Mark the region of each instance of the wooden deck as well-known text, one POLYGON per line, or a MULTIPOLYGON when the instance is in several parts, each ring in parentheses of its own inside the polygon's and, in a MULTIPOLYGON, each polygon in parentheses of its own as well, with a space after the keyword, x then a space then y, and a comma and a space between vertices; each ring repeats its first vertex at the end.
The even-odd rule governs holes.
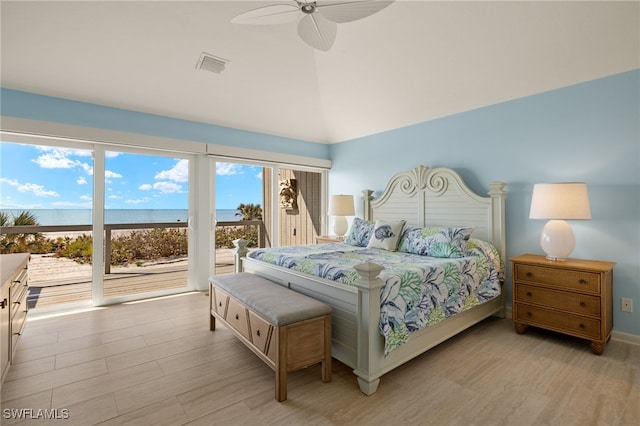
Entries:
MULTIPOLYGON (((125 270, 115 270, 104 276, 104 297, 116 297, 169 289, 187 289, 188 271, 188 265, 185 260, 174 265, 162 265, 137 268, 129 268, 125 270)), ((52 268, 43 266, 52 272, 50 273, 35 270, 30 275, 28 301, 29 309, 36 309, 40 307, 50 307, 57 304, 64 304, 75 302, 90 301, 92 296, 90 266, 87 266, 75 276, 70 276, 52 268)), ((216 256, 216 274, 233 273, 233 253, 229 250, 218 250, 216 256)), ((38 265, 33 265, 36 270, 38 265)))

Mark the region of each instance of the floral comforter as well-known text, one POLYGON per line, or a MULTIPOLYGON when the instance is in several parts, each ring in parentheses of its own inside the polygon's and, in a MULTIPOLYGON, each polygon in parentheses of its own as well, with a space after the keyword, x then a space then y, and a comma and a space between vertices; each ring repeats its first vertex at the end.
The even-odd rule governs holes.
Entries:
POLYGON ((385 266, 379 277, 385 282, 380 295, 380 307, 381 315, 379 328, 385 339, 385 356, 408 340, 410 333, 435 324, 451 316, 498 296, 501 291, 500 281, 503 277, 504 265, 496 249, 488 242, 470 239, 464 258, 437 258, 381 249, 358 247, 340 243, 334 243, 252 250, 248 257, 305 273, 350 285, 359 277, 353 266, 361 263, 370 262, 385 266))

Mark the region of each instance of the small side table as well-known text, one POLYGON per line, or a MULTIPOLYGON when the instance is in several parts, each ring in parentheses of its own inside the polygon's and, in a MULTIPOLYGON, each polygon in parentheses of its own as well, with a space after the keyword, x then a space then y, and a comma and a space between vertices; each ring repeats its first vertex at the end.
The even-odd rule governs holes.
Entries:
POLYGON ((614 262, 576 259, 567 259, 563 261, 549 260, 539 255, 525 254, 509 259, 512 263, 512 315, 516 332, 522 335, 529 325, 547 329, 590 340, 592 352, 597 355, 602 355, 606 342, 610 339, 613 322, 613 272, 614 262))
POLYGON ((316 243, 319 244, 335 242, 342 242, 344 238, 345 237, 331 236, 317 236, 316 239, 316 243))

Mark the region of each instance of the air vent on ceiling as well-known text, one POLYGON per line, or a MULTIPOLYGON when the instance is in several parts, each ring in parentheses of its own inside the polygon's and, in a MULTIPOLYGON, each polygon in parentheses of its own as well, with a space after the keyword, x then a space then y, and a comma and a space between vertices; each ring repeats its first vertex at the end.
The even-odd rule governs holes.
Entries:
POLYGON ((200 69, 220 74, 225 68, 225 64, 229 61, 228 60, 203 52, 199 59, 195 69, 200 69))

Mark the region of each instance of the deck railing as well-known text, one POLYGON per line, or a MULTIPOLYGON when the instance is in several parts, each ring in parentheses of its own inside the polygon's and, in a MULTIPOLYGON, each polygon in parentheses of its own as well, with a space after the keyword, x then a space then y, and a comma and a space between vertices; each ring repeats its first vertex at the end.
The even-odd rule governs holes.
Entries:
MULTIPOLYGON (((111 248, 111 241, 112 231, 116 230, 155 229, 162 228, 166 229, 183 228, 189 227, 187 222, 168 222, 158 223, 155 222, 151 223, 105 224, 104 229, 105 253, 105 274, 110 274, 111 248)), ((0 227, 0 235, 50 233, 63 234, 67 232, 87 232, 91 233, 93 229, 93 225, 29 225, 27 226, 20 226, 0 227)), ((258 247, 264 247, 266 240, 266 230, 263 222, 259 220, 248 220, 246 221, 239 221, 217 222, 216 227, 258 226, 258 247)))

